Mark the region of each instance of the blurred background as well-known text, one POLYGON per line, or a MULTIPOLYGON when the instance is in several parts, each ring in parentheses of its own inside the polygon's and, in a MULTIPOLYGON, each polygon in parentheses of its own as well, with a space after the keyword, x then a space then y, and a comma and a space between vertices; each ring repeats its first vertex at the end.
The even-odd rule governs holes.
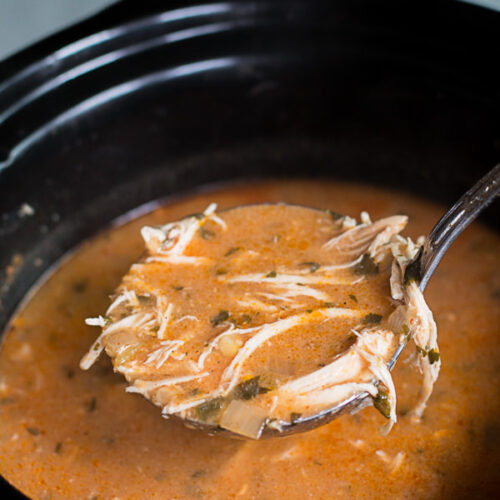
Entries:
POLYGON ((0 0, 0 60, 5 58, 35 42, 59 30, 83 19, 116 2, 118 0, 0 0))
MULTIPOLYGON (((35 42, 61 29, 81 20, 118 1, 119 0, 0 0, 0 60, 5 58, 35 42)), ((500 0, 467 0, 468 3, 472 3, 500 11, 500 0)), ((168 0, 165 3, 165 8, 168 8, 168 0)))

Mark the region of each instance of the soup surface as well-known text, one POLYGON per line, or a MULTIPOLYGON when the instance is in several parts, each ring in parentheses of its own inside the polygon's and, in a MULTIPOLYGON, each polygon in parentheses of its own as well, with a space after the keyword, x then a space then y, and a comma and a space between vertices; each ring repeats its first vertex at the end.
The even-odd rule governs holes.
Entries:
MULTIPOLYGON (((179 421, 162 419, 157 409, 139 396, 126 394, 124 377, 112 372, 110 360, 104 357, 88 372, 82 372, 77 365, 96 336, 95 328, 85 325, 84 319, 106 309, 119 280, 143 251, 140 227, 161 224, 204 209, 210 202, 217 202, 221 209, 241 204, 280 201, 332 209, 354 216, 367 209, 375 220, 398 212, 409 215, 408 236, 427 234, 444 209, 402 194, 351 184, 305 181, 268 183, 225 189, 190 197, 158 209, 123 226, 112 229, 85 243, 57 269, 10 323, 0 354, 0 473, 29 496, 37 498, 220 498, 291 499, 316 498, 493 498, 500 484, 498 473, 500 424, 498 345, 500 280, 499 237, 477 224, 467 230, 447 254, 426 291, 426 298, 433 312, 439 329, 442 370, 422 420, 416 424, 406 415, 418 397, 421 376, 401 358, 393 372, 398 398, 398 423, 385 438, 377 430, 386 421, 373 407, 338 419, 309 433, 265 441, 239 441, 186 429, 179 421)), ((410 349, 402 357, 415 355, 410 349)))
POLYGON ((126 391, 141 394, 161 407, 163 416, 175 415, 194 423, 208 425, 211 433, 223 429, 257 440, 265 428, 276 434, 357 394, 368 393, 385 416, 395 423, 395 392, 387 364, 399 344, 412 336, 422 351, 416 360, 430 376, 422 401, 423 407, 439 370, 439 354, 435 340, 435 324, 416 284, 403 285, 403 268, 419 250, 413 242, 398 235, 406 226, 407 216, 392 216, 373 222, 365 211, 360 221, 334 212, 281 203, 250 205, 216 213, 214 203, 207 210, 161 226, 141 228, 147 250, 124 277, 104 315, 86 319, 87 324, 98 326, 103 330, 79 365, 88 370, 105 348, 117 372, 122 373, 130 384, 126 391))

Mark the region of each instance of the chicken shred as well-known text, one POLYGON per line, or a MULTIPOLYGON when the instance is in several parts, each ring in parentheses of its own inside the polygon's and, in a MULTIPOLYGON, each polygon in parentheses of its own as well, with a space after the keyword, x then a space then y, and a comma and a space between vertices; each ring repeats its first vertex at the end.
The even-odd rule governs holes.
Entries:
MULTIPOLYGON (((172 286, 178 293, 167 291, 147 278, 148 270, 183 266, 187 273, 201 273, 220 262, 211 254, 195 254, 190 250, 197 234, 211 243, 218 233, 229 234, 233 229, 230 217, 216 213, 216 204, 211 204, 203 213, 157 227, 144 227, 141 232, 148 253, 140 262, 133 265, 103 317, 89 318, 87 324, 100 327, 102 332, 80 363, 81 369, 89 369, 104 349, 113 361, 115 370, 125 375, 130 384, 127 391, 140 393, 160 406, 164 416, 175 414, 192 419, 224 415, 236 396, 251 400, 237 406, 241 415, 254 413, 262 419, 263 409, 269 413, 263 424, 273 429, 282 429, 307 412, 320 412, 363 392, 376 399, 384 391, 388 407, 386 433, 396 421, 396 394, 388 364, 397 346, 413 340, 418 352, 413 362, 423 375, 423 384, 412 415, 416 420, 421 417, 439 373, 440 363, 436 325, 417 283, 404 284, 405 269, 423 243, 399 236, 408 221, 406 216, 392 216, 373 222, 365 211, 361 215, 361 222, 345 216, 334 222, 321 247, 323 262, 302 262, 296 266, 282 265, 271 271, 247 267, 265 260, 265 251, 234 247, 224 253, 226 269, 218 273, 212 286, 234 291, 235 296, 229 312, 222 309, 206 323, 201 315, 186 306, 189 295, 181 293, 183 286, 172 286), (325 365, 302 375, 284 377, 274 386, 261 388, 247 369, 256 353, 280 338, 290 338, 291 332, 341 320, 352 322, 353 343, 325 365), (371 279, 369 275, 379 273, 379 268, 387 269, 388 285, 395 305, 391 314, 384 318, 357 305, 353 310, 330 303, 331 290, 345 289, 346 296, 357 298, 348 291, 371 279), (211 384, 214 360, 223 365, 216 385, 211 384), (285 416, 283 408, 292 408, 291 417, 285 416), (247 324, 260 314, 262 319, 255 323, 247 324)), ((274 235, 267 243, 279 248, 280 238, 274 235)), ((227 414, 220 422, 231 420, 231 431, 235 431, 233 422, 227 414)), ((257 439, 263 427, 247 424, 247 428, 259 428, 257 439)))

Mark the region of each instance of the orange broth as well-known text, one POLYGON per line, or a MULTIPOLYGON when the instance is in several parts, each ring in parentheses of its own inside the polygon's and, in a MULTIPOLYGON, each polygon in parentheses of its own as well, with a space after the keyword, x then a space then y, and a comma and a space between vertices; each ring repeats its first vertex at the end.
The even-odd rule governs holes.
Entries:
POLYGON ((374 220, 398 212, 411 216, 405 235, 413 237, 428 233, 444 208, 403 194, 365 186, 330 182, 298 181, 267 183, 227 188, 182 199, 87 241, 55 271, 13 319, 4 338, 0 356, 0 474, 32 498, 121 498, 235 499, 424 498, 492 498, 500 485, 498 470, 500 426, 498 388, 500 267, 499 236, 477 224, 467 230, 444 258, 425 294, 438 326, 442 370, 421 423, 413 423, 405 416, 418 392, 421 377, 401 359, 393 372, 398 398, 398 423, 387 437, 377 431, 386 420, 372 407, 336 420, 327 425, 305 434, 264 441, 239 441, 220 436, 211 437, 186 427, 174 419, 164 420, 156 408, 138 395, 126 394, 124 377, 113 373, 110 360, 104 356, 89 372, 81 372, 77 364, 96 336, 96 329, 85 325, 83 319, 106 309, 111 294, 144 247, 139 231, 142 226, 160 224, 203 210, 210 202, 217 202, 220 209, 250 203, 282 201, 326 208, 354 216, 367 209, 374 220))

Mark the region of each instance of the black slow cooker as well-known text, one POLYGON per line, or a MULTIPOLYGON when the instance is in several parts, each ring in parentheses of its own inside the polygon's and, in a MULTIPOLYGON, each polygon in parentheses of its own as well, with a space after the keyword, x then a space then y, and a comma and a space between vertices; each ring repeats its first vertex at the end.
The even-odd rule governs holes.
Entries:
MULTIPOLYGON (((449 204, 500 159, 500 13, 454 1, 346 0, 233 1, 209 3, 124 0, 89 19, 32 46, 0 63, 0 333, 31 286, 67 251, 121 215, 152 200, 177 196, 220 182, 243 182, 254 178, 328 177, 358 181, 400 189, 449 204)), ((485 222, 498 225, 498 207, 493 206, 484 215, 485 222)), ((4 482, 0 487, 2 498, 15 493, 4 482)))

